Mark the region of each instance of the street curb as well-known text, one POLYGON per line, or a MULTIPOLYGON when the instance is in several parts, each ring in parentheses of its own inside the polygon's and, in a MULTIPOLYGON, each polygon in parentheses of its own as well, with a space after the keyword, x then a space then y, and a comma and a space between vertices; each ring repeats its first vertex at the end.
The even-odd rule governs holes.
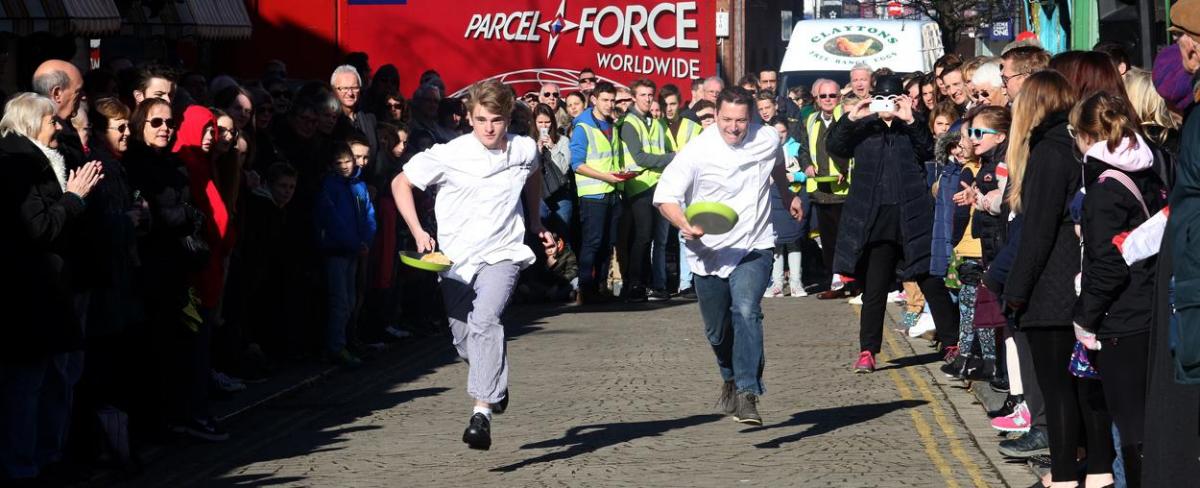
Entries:
MULTIPOLYGON (((938 361, 920 366, 945 397, 956 415, 966 430, 975 446, 982 452, 991 468, 998 474, 1007 488, 1015 488, 1025 487, 1039 480, 1037 474, 1024 462, 1018 462, 1002 456, 998 451, 998 443, 1005 439, 991 428, 987 402, 974 388, 967 388, 963 383, 950 380, 938 369, 943 362, 938 361)), ((887 329, 899 328, 902 307, 888 307, 887 315, 891 323, 885 325, 885 333, 896 333, 905 339, 899 342, 906 345, 909 352, 915 356, 921 354, 920 350, 928 350, 927 342, 918 338, 911 338, 905 333, 887 329)))

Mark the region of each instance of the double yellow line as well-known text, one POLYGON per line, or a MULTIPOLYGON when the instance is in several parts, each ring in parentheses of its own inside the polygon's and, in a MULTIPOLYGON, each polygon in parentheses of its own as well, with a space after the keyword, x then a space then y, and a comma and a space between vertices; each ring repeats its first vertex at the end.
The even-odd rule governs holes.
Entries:
MULTIPOLYGON (((965 469, 973 487, 985 488, 990 486, 984 479, 980 468, 967 454, 957 436, 955 428, 948 419, 942 400, 935 396, 928 381, 916 372, 916 368, 910 367, 904 369, 911 384, 894 368, 886 371, 903 400, 915 400, 914 389, 931 409, 934 421, 949 446, 950 452, 960 467, 965 469)), ((944 480, 948 488, 959 488, 961 485, 954 475, 954 468, 947 460, 940 449, 932 428, 925 415, 918 407, 909 409, 916 430, 921 439, 925 452, 944 480)), ((885 328, 884 334, 887 358, 902 358, 902 351, 891 333, 885 328)), ((860 307, 854 307, 856 314, 861 314, 860 307)), ((882 363, 884 358, 878 358, 882 363)))

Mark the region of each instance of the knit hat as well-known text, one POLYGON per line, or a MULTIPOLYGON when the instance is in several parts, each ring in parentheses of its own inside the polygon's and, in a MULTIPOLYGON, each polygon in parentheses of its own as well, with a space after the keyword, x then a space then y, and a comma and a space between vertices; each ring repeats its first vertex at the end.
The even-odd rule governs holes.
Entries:
POLYGON ((1192 103, 1192 76, 1183 68, 1180 50, 1177 45, 1171 44, 1160 51, 1154 62, 1152 77, 1154 85, 1159 95, 1162 96, 1172 110, 1181 113, 1192 103))
POLYGON ((954 147, 958 146, 961 140, 962 134, 962 127, 967 121, 960 119, 952 124, 946 133, 938 137, 935 143, 934 153, 935 161, 941 164, 946 164, 950 163, 951 153, 954 147))

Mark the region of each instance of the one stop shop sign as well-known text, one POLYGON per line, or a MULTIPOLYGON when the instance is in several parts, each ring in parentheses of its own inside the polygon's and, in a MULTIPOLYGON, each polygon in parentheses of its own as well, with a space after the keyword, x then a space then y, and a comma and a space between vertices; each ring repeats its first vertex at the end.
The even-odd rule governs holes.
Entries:
POLYGON ((598 76, 625 86, 644 75, 659 84, 674 83, 686 92, 690 79, 716 74, 715 13, 712 1, 664 1, 634 0, 617 5, 603 0, 535 0, 524 2, 481 0, 466 2, 438 0, 350 0, 339 22, 343 51, 366 51, 375 67, 391 62, 400 70, 402 89, 411 92, 421 73, 430 68, 439 71, 450 93, 460 92, 474 82, 495 77, 514 86, 519 94, 538 89, 536 84, 546 81, 559 82, 567 92, 573 89, 579 69, 592 68, 598 76))

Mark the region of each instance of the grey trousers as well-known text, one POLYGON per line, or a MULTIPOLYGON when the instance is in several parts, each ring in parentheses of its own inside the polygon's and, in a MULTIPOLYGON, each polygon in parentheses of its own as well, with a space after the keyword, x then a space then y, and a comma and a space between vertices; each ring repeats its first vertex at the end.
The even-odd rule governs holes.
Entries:
POLYGON ((467 393, 476 400, 491 403, 497 403, 504 398, 507 389, 509 366, 507 359, 504 329, 500 317, 509 301, 516 285, 520 269, 518 265, 509 260, 481 267, 470 285, 451 279, 444 279, 441 284, 454 344, 458 353, 469 365, 467 393))

